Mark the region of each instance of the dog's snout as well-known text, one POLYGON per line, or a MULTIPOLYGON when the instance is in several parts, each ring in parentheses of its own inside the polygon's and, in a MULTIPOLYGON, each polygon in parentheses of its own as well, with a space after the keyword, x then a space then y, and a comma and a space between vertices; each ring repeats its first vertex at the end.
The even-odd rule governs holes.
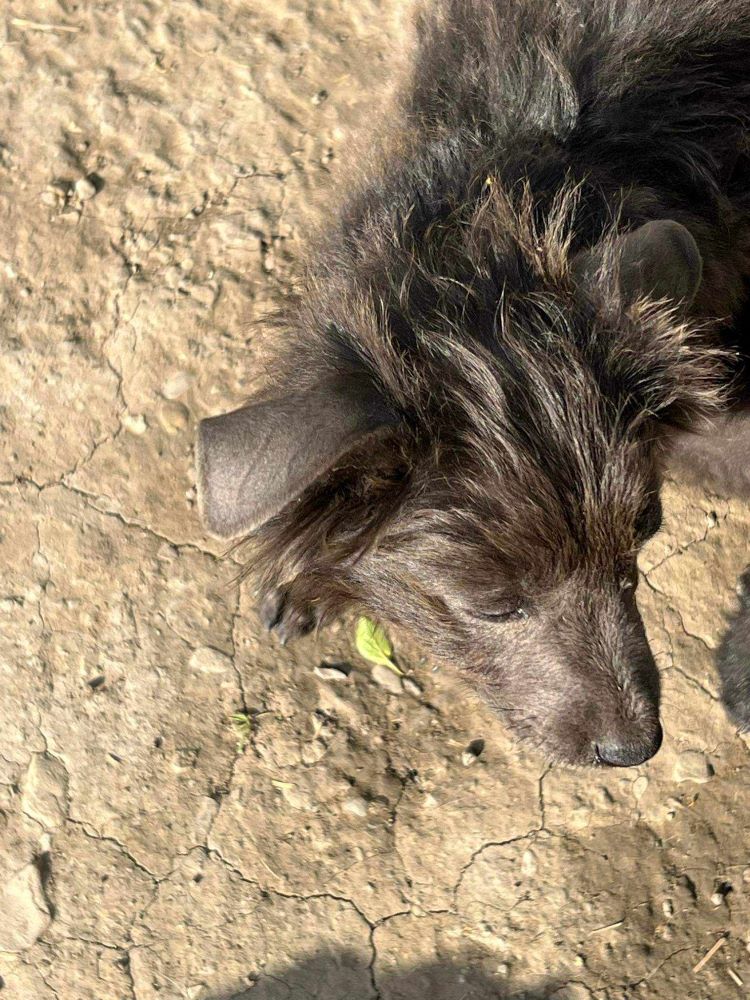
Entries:
POLYGON ((595 744, 596 755, 598 762, 606 766, 619 767, 637 766, 655 755, 662 743, 663 733, 661 726, 658 722, 648 736, 636 738, 603 740, 595 744))

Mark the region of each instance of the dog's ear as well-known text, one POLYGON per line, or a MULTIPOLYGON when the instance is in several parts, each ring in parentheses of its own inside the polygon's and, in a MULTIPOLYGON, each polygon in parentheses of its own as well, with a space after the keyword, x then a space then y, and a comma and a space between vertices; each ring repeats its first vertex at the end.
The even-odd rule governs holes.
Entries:
POLYGON ((206 527, 214 534, 224 538, 239 536, 260 527, 332 468, 339 459, 368 437, 398 422, 372 383, 364 377, 335 375, 309 387, 266 393, 236 411, 203 420, 199 426, 197 449, 197 478, 199 506, 206 527))
POLYGON ((644 224, 635 230, 620 236, 612 243, 606 243, 581 252, 572 259, 573 275, 579 283, 592 285, 613 267, 618 276, 621 294, 627 303, 646 296, 658 300, 667 300, 689 307, 697 294, 702 278, 702 259, 696 241, 686 227, 673 220, 657 220, 644 224))

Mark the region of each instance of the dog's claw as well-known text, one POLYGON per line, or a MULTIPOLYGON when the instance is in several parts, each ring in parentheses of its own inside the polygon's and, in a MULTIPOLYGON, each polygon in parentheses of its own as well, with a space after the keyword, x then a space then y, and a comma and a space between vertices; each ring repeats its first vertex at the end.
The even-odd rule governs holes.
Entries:
POLYGON ((264 627, 275 634, 282 646, 312 632, 317 624, 317 618, 311 606, 297 607, 291 598, 288 588, 280 587, 271 590, 262 597, 258 607, 259 616, 264 627))

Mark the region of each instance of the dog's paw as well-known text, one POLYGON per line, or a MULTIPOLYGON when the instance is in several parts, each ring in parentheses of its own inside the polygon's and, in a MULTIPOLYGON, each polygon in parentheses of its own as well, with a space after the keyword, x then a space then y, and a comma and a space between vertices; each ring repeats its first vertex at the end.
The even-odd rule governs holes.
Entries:
POLYGON ((731 623, 728 631, 724 637, 717 653, 717 662, 721 685, 721 698, 729 716, 742 732, 750 732, 750 575, 747 570, 739 579, 737 590, 741 603, 741 609, 731 623))
POLYGON ((310 604, 299 604, 295 602, 288 587, 275 587, 264 594, 259 602, 258 611, 263 626, 277 636, 282 645, 308 634, 316 628, 318 618, 310 604))

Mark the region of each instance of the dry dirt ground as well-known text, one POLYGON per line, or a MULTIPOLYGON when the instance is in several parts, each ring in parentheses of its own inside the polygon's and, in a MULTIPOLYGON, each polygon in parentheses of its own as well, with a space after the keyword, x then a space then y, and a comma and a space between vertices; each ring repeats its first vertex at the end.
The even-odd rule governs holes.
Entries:
POLYGON ((351 622, 285 650, 262 632, 249 594, 232 583, 235 567, 200 529, 195 506, 191 453, 196 420, 239 401, 261 374, 264 331, 248 323, 284 292, 300 233, 332 190, 348 183, 341 157, 388 84, 391 55, 403 48, 402 0, 6 0, 0 7, 0 430, 0 998, 11 1000, 408 1000, 730 998, 750 990, 749 753, 718 705, 712 655, 735 601, 734 581, 748 559, 749 509, 671 485, 667 491, 668 525, 643 558, 640 599, 663 671, 666 744, 654 761, 636 770, 597 774, 554 769, 514 747, 488 711, 448 671, 435 671, 403 637, 394 637, 401 662, 418 685, 398 693, 380 686, 353 648, 351 622), (229 719, 240 710, 253 720, 246 747, 229 719), (335 662, 351 665, 349 677, 332 680, 314 669, 335 662), (698 973, 692 969, 718 940, 722 946, 698 973), (465 749, 481 739, 485 749, 472 765, 465 749))

